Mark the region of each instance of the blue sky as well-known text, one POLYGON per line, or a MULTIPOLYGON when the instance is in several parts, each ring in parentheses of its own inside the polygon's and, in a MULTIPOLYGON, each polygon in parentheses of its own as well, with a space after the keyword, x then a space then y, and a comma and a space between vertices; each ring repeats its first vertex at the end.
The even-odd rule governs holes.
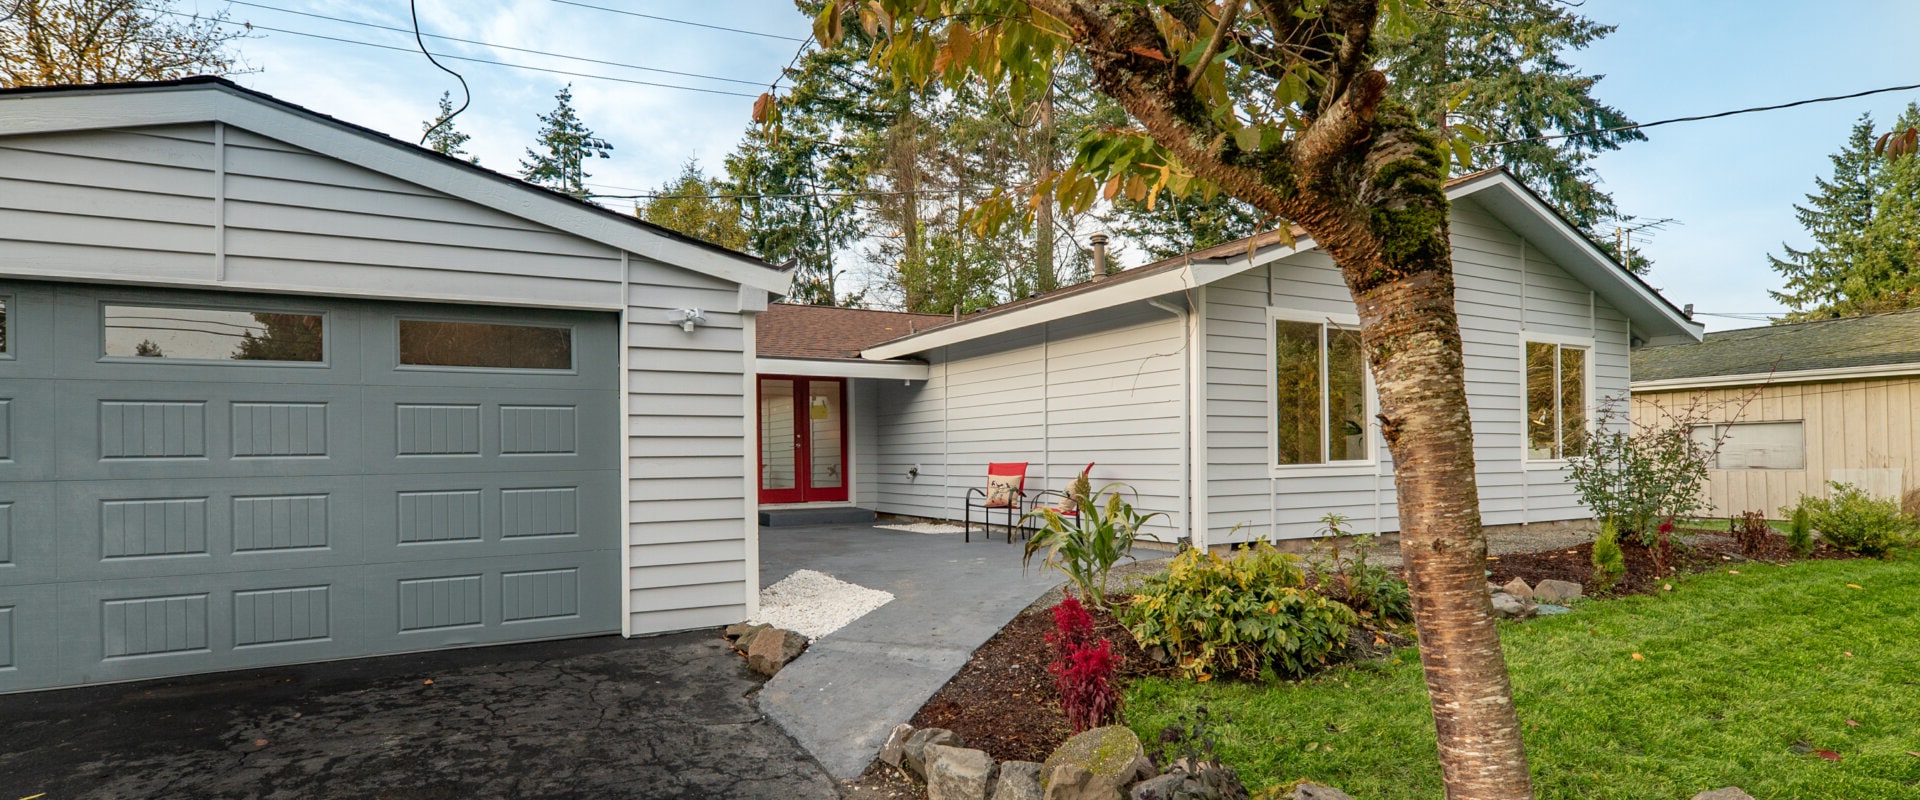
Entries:
MULTIPOLYGON (((1906 0, 1836 0, 1830 3, 1625 0, 1586 0, 1579 11, 1620 30, 1571 61, 1605 77, 1595 93, 1641 122, 1920 81, 1920 59, 1910 37, 1920 26, 1920 4, 1906 0)), ((1920 91, 1653 129, 1648 140, 1600 158, 1597 169, 1625 212, 1679 222, 1640 241, 1656 265, 1650 280, 1677 303, 1693 303, 1702 312, 1778 311, 1766 292, 1778 283, 1765 258, 1784 242, 1805 243, 1791 212, 1860 113, 1870 111, 1885 124, 1920 91)), ((616 146, 613 158, 590 166, 596 190, 613 193, 659 186, 692 157, 715 172, 745 128, 756 86, 574 62, 429 39, 434 51, 564 70, 734 92, 746 98, 573 77, 576 104, 587 123, 616 146)), ((610 61, 755 82, 770 82, 797 51, 796 41, 699 28, 588 9, 551 0, 420 0, 423 29, 432 33, 610 61)), ((284 99, 409 140, 417 138, 441 91, 459 87, 420 56, 262 30, 239 48, 256 71, 235 80, 284 99)), ((483 165, 512 174, 565 76, 449 61, 473 86, 474 106, 457 120, 483 165)), ((798 38, 807 36, 808 22, 785 0, 722 0, 704 3, 578 0, 584 3, 798 38)), ((410 36, 235 3, 231 17, 259 25, 411 48, 410 36)), ((258 4, 407 28, 406 4, 400 0, 260 0, 258 4)), ((1713 330, 1756 323, 1702 316, 1713 330)), ((181 10, 226 8, 214 0, 187 0, 181 10)))

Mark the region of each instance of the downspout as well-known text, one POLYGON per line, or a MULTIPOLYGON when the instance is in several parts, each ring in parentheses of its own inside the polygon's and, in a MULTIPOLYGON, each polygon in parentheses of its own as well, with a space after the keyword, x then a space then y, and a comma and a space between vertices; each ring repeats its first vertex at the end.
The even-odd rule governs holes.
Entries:
MULTIPOLYGON (((1182 442, 1181 453, 1182 495, 1181 499, 1182 511, 1188 522, 1187 540, 1196 548, 1205 548, 1206 535, 1196 514, 1193 499, 1201 488, 1195 486, 1192 467, 1194 443, 1192 435, 1192 403, 1181 403, 1180 429, 1182 442)), ((1195 317, 1188 308, 1172 305, 1159 298, 1147 301, 1148 306, 1174 315, 1181 323, 1184 340, 1183 350, 1186 356, 1182 364, 1183 380, 1181 385, 1187 388, 1191 398, 1194 384, 1193 358, 1195 317)))

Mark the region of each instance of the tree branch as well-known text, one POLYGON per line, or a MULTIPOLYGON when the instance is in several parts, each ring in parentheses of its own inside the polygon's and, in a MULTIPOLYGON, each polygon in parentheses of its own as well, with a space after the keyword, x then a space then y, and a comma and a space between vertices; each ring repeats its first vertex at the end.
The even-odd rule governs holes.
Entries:
POLYGON ((1242 5, 1242 0, 1229 0, 1227 5, 1216 25, 1207 45, 1196 63, 1191 69, 1183 87, 1184 91, 1190 93, 1202 78, 1210 62, 1220 51, 1227 36, 1237 21, 1237 17, 1242 5))

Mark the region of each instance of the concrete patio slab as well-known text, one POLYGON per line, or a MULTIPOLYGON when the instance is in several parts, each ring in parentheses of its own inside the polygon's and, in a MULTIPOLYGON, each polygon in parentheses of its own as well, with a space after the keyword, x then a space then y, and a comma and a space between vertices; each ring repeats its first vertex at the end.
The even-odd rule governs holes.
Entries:
POLYGON ((1059 574, 1038 564, 1023 572, 1019 539, 983 541, 977 530, 970 544, 959 535, 933 535, 881 530, 863 525, 761 529, 761 586, 766 586, 799 569, 813 569, 859 585, 893 593, 896 599, 851 624, 814 642, 809 651, 767 682, 757 698, 761 709, 814 755, 835 778, 850 779, 863 772, 894 725, 905 722, 967 662, 972 652, 1048 589, 1060 583, 1059 574))

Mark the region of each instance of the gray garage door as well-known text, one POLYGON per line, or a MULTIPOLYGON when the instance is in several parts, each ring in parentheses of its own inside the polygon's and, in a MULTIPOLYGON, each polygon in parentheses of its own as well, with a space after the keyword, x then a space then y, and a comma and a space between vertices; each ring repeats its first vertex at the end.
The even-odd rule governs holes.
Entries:
POLYGON ((463 645, 616 631, 619 626, 617 336, 612 315, 0 282, 5 315, 0 354, 0 692, 463 645))

